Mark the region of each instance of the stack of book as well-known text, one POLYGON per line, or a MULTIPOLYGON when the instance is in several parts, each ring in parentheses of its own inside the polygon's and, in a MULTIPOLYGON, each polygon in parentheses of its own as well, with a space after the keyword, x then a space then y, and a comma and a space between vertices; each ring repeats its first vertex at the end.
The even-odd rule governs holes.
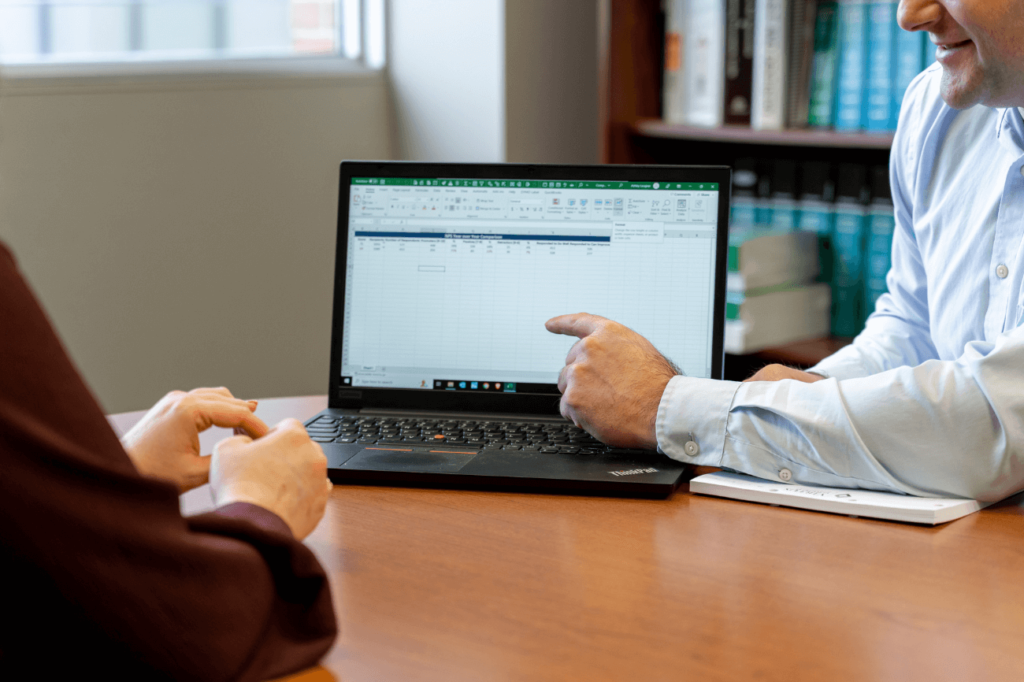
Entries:
POLYGON ((761 130, 816 127, 847 131, 887 132, 895 130, 900 104, 910 81, 935 58, 925 32, 906 33, 896 25, 897 1, 856 0, 666 0, 666 53, 664 75, 663 118, 670 123, 704 126, 739 125, 761 130))
POLYGON ((725 351, 736 355, 754 352, 772 346, 827 336, 855 336, 863 327, 864 321, 886 289, 886 278, 891 262, 892 237, 895 223, 887 172, 884 167, 870 168, 854 164, 841 164, 837 167, 817 162, 797 163, 784 159, 763 163, 744 158, 736 163, 730 224, 725 351))

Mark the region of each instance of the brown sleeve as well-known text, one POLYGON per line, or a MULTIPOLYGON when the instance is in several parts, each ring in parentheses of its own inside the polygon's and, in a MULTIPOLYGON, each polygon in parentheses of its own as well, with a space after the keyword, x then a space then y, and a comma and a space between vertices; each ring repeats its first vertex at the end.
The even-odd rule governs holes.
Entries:
POLYGON ((255 505, 233 504, 204 515, 183 519, 174 486, 139 476, 60 343, 5 247, 0 243, 0 525, 0 564, 5 580, 0 599, 0 679, 27 664, 35 675, 47 679, 67 670, 76 677, 95 667, 111 679, 259 680, 292 672, 314 664, 330 647, 337 632, 327 577, 311 551, 293 537, 280 517, 255 505))

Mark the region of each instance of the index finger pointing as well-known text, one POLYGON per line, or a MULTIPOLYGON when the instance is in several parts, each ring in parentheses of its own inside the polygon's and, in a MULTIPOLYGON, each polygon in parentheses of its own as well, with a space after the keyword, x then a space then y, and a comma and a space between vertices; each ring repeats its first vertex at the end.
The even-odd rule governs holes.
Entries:
POLYGON ((544 325, 549 332, 583 338, 591 334, 597 330, 604 318, 586 313, 579 313, 575 314, 563 315, 549 319, 544 325))

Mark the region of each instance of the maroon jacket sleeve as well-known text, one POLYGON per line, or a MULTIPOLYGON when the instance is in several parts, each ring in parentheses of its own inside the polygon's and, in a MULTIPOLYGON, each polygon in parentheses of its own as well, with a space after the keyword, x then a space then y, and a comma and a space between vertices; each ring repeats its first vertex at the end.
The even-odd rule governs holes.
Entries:
POLYGON ((331 646, 337 631, 327 576, 309 549, 295 539, 279 516, 257 506, 238 503, 192 518, 181 517, 177 490, 171 485, 139 475, 85 384, 76 371, 6 248, 0 243, 0 525, 0 561, 5 579, 0 604, 0 679, 17 679, 12 673, 26 665, 40 679, 54 678, 66 670, 78 678, 94 667, 111 679, 257 680, 286 674, 314 664, 331 646))

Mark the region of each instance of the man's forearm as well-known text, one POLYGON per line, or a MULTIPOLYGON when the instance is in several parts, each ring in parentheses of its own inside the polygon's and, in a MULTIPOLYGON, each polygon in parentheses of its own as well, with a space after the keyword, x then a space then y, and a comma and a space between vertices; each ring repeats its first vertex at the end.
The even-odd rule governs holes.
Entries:
POLYGON ((1015 384, 1020 384, 1023 350, 968 361, 927 363, 918 368, 904 368, 861 379, 843 380, 829 379, 810 384, 791 381, 734 384, 678 377, 669 384, 659 410, 658 433, 660 449, 682 461, 721 466, 771 480, 784 480, 783 469, 796 481, 826 486, 863 488, 922 495, 959 496, 983 499, 1003 498, 1024 486, 1024 461, 1017 453, 1024 451, 1024 426, 1015 384), (693 430, 702 454, 697 458, 688 458, 681 444, 693 430))

